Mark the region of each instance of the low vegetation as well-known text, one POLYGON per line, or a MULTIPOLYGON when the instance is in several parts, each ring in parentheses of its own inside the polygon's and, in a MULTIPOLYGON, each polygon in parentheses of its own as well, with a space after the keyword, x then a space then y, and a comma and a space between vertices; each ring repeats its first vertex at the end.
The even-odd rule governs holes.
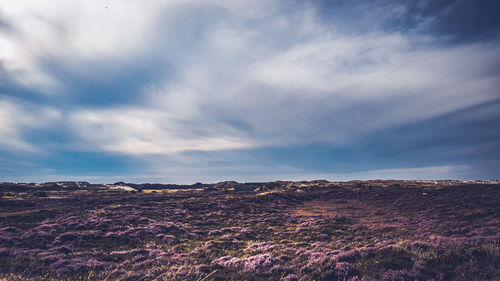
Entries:
POLYGON ((17 190, 11 186, 3 192, 0 201, 0 280, 289 280, 500 280, 500 185, 491 183, 366 182, 334 183, 321 182, 303 183, 279 182, 256 188, 240 190, 229 183, 207 188, 197 185, 195 189, 133 193, 125 190, 91 189, 17 190))

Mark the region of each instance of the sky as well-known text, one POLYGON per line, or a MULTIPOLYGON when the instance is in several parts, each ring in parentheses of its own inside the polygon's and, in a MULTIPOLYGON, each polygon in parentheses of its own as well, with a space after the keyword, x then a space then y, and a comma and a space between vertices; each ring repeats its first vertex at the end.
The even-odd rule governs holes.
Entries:
POLYGON ((1 0, 0 5, 0 181, 33 182, 72 180, 106 183, 115 181, 181 183, 235 181, 390 179, 500 179, 500 172, 500 2, 493 0, 400 1, 396 0, 322 0, 314 1, 276 0, 140 0, 33 1, 25 0, 1 0))

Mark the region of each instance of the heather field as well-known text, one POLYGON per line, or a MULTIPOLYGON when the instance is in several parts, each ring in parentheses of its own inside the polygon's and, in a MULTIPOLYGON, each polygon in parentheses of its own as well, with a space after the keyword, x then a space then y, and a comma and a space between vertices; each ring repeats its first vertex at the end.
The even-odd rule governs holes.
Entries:
POLYGON ((305 183, 278 182, 250 190, 231 187, 231 183, 193 189, 124 191, 106 188, 78 189, 18 189, 12 186, 2 191, 0 202, 0 280, 289 280, 500 280, 500 185, 491 183, 437 182, 373 182, 338 183, 317 182, 305 183))

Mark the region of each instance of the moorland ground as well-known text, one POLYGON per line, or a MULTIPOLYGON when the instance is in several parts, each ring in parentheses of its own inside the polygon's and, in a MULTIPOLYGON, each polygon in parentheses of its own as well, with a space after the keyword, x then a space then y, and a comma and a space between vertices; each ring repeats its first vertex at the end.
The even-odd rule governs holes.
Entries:
POLYGON ((402 183, 360 184, 290 184, 272 189, 265 187, 252 191, 239 191, 229 187, 188 190, 164 190, 136 192, 103 189, 87 190, 16 190, 3 191, 0 201, 0 280, 295 280, 500 280, 500 184, 430 183, 406 182, 402 183))

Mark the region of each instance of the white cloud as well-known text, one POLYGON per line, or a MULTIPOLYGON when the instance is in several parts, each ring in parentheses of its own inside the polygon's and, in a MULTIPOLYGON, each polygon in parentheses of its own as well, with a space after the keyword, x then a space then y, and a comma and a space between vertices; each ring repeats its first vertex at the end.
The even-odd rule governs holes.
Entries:
POLYGON ((194 120, 183 120, 164 112, 158 110, 126 108, 117 108, 110 110, 79 111, 71 115, 72 128, 78 132, 89 143, 99 149, 108 151, 129 154, 170 154, 188 150, 201 150, 208 151, 226 149, 238 149, 251 147, 252 143, 241 136, 237 136, 234 129, 217 124, 207 124, 202 121, 198 123, 194 120), (213 129, 217 134, 212 134, 213 129))
POLYGON ((148 58, 163 63, 170 69, 160 84, 144 85, 143 100, 136 105, 95 108, 72 105, 76 110, 68 113, 71 128, 87 147, 123 154, 171 154, 188 150, 217 150, 323 142, 341 144, 361 138, 368 132, 434 117, 498 97, 498 75, 483 75, 486 68, 496 60, 500 54, 493 46, 474 44, 443 48, 433 44, 429 38, 374 30, 361 34, 352 34, 337 27, 334 20, 328 23, 321 21, 313 5, 276 1, 193 1, 85 1, 81 2, 55 1, 34 4, 27 1, 6 1, 0 6, 15 31, 0 33, 0 42, 5 42, 0 57, 6 68, 21 83, 35 87, 66 83, 45 72, 39 62, 47 57, 83 76, 94 74, 90 68, 81 67, 87 63, 108 65, 148 58))
POLYGON ((42 61, 46 57, 55 58, 69 65, 77 65, 82 61, 104 63, 125 58, 145 50, 156 34, 152 34, 155 21, 160 19, 166 9, 170 10, 189 3, 188 1, 105 1, 95 0, 74 2, 51 0, 35 3, 28 1, 15 1, 8 0, 0 2, 0 9, 3 13, 4 18, 13 28, 0 34, 0 60, 4 62, 4 67, 11 72, 20 84, 36 87, 47 92, 52 93, 55 89, 59 91, 64 81, 59 81, 44 72, 42 61))

